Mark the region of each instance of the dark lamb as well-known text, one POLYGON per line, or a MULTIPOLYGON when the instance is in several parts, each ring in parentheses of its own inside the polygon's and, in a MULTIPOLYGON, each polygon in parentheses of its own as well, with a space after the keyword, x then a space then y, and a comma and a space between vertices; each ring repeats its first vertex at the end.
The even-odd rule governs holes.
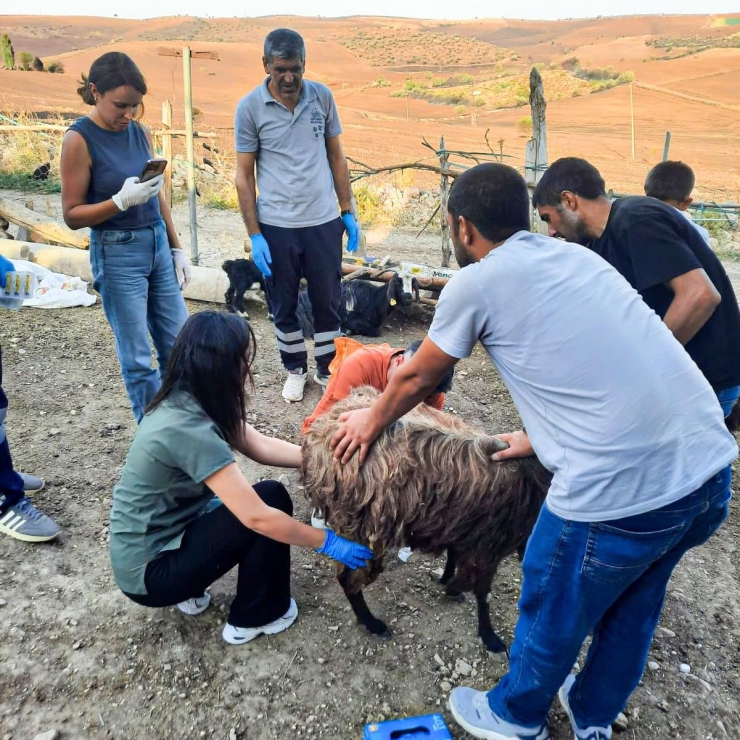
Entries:
POLYGON ((264 277, 252 260, 243 259, 227 260, 221 265, 229 280, 229 286, 225 294, 226 304, 233 310, 249 318, 245 305, 244 297, 245 291, 252 289, 256 284, 263 291, 267 305, 268 315, 271 319, 272 315, 269 298, 264 277))
POLYGON ((421 404, 383 432, 372 448, 363 466, 359 466, 356 455, 349 464, 337 465, 328 444, 338 427, 338 416, 345 411, 370 406, 379 394, 374 389, 363 387, 318 419, 302 439, 303 460, 302 471, 305 493, 315 508, 322 510, 329 526, 341 535, 372 547, 374 556, 367 568, 354 571, 338 566, 339 581, 359 621, 374 635, 390 637, 388 627, 370 612, 361 590, 383 572, 383 560, 389 549, 404 546, 437 556, 447 551, 447 564, 440 581, 449 597, 459 597, 464 592, 474 592, 478 611, 478 634, 490 652, 501 652, 507 649, 491 624, 488 598, 497 568, 505 557, 523 549, 535 523, 551 481, 551 474, 533 457, 494 463, 490 456, 507 446, 501 440, 482 434, 459 419, 421 404))
MULTIPOLYGON (((339 309, 341 331, 348 336, 354 334, 372 337, 380 336, 383 324, 389 315, 397 306, 406 307, 412 303, 412 295, 404 291, 403 280, 395 273, 387 285, 378 285, 370 281, 358 279, 342 282, 339 309)), ((299 292, 297 317, 305 337, 310 338, 314 336, 313 316, 307 289, 302 287, 299 292)))

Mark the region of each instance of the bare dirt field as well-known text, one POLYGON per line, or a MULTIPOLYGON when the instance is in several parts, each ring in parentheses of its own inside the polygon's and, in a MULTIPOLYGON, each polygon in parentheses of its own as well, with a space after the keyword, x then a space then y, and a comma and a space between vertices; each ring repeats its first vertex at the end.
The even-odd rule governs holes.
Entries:
MULTIPOLYGON (((110 573, 106 540, 111 494, 135 430, 114 353, 112 335, 98 303, 90 309, 4 311, 0 325, 5 387, 10 398, 9 438, 17 467, 46 477, 47 487, 34 498, 65 530, 57 543, 32 546, 5 537, 0 540, 0 740, 26 740, 53 728, 63 740, 90 738, 212 738, 250 740, 300 738, 357 739, 366 721, 440 711, 449 719, 445 681, 483 688, 493 685, 506 669, 500 657, 488 655, 476 638, 475 603, 452 603, 440 594, 428 575, 443 563, 415 553, 407 564, 389 557, 387 572, 367 591, 368 603, 395 631, 391 641, 378 641, 356 625, 328 560, 307 550, 294 549, 292 588, 300 610, 298 622, 284 634, 234 648, 221 640, 224 613, 234 589, 233 573, 213 585, 213 606, 200 617, 187 617, 175 609, 149 610, 131 603, 117 590, 110 573), (455 681, 450 675, 459 659, 473 667, 475 674, 455 681)), ((628 705, 625 737, 634 740, 719 740, 740 733, 740 554, 740 513, 736 502, 729 521, 709 544, 685 557, 671 583, 665 613, 649 658, 654 663, 628 705), (681 662, 691 666, 688 676, 679 671, 681 662)), ((258 342, 256 389, 249 408, 256 428, 295 441, 301 422, 319 399, 319 387, 310 383, 302 404, 286 405, 279 395, 283 378, 271 326, 262 308, 249 307, 258 342)), ((491 432, 517 429, 518 417, 506 390, 485 355, 478 350, 460 366, 445 408, 491 432)), ((493 621, 506 641, 511 641, 521 576, 517 560, 505 562, 492 588, 493 621)), ((213 265, 241 248, 242 232, 228 214, 206 212, 202 219, 203 233, 211 236, 206 263, 213 265)), ((375 251, 437 262, 437 237, 412 241, 413 232, 387 231, 369 235, 375 251)), ((400 346, 424 335, 431 317, 430 309, 416 306, 390 317, 381 340, 400 346)), ((287 472, 298 518, 306 520, 309 514, 295 472, 287 472)), ((555 740, 572 738, 564 714, 554 708, 550 726, 555 740)), ((286 473, 239 461, 251 481, 286 473)), ((187 213, 182 207, 174 211, 180 231, 187 232, 187 213)), ((735 262, 727 267, 740 289, 740 273, 735 262)), ((190 303, 193 313, 210 306, 190 303)), ((467 735, 453 728, 456 740, 467 735)))

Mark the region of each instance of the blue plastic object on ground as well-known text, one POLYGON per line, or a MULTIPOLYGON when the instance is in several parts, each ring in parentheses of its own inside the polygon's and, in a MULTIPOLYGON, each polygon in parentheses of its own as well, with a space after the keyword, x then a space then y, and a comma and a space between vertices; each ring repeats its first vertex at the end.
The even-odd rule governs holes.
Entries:
POLYGON ((425 716, 411 717, 368 724, 364 726, 363 740, 452 740, 452 736, 441 714, 430 714, 425 716))

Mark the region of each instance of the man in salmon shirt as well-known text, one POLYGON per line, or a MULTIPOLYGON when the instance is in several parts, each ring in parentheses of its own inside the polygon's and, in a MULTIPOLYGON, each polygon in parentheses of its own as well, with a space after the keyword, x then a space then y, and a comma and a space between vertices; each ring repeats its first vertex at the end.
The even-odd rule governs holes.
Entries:
MULTIPOLYGON (((415 340, 405 349, 386 346, 366 346, 352 352, 331 375, 329 382, 320 401, 311 415, 304 420, 301 431, 305 435, 315 420, 327 412, 338 402, 348 397, 353 389, 368 385, 383 393, 397 368, 413 356, 421 345, 421 340, 415 340)), ((452 385, 453 370, 450 370, 442 379, 433 392, 423 401, 437 410, 442 410, 446 393, 452 385)), ((321 512, 315 509, 312 513, 311 522, 314 527, 325 528, 326 524, 321 512)))
MULTIPOLYGON (((338 402, 348 397, 353 389, 363 386, 370 386, 382 393, 398 367, 413 356, 421 344, 421 340, 415 340, 406 349, 383 346, 368 346, 356 350, 345 359, 336 371, 331 374, 331 378, 321 399, 311 415, 304 420, 301 431, 303 435, 309 430, 315 420, 327 412, 338 402)), ((449 372, 442 379, 433 392, 423 401, 438 410, 442 410, 445 398, 445 392, 449 391, 452 383, 453 373, 449 372)))

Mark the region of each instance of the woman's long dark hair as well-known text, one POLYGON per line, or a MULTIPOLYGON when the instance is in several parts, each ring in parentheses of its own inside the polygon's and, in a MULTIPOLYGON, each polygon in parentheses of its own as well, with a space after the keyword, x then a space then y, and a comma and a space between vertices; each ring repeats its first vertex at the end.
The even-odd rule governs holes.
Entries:
POLYGON ((254 389, 251 368, 256 352, 255 336, 249 323, 242 316, 214 311, 203 311, 190 317, 183 326, 175 342, 161 388, 145 412, 150 413, 172 394, 178 392, 190 394, 217 425, 230 445, 235 446, 242 440, 246 416, 246 382, 254 389))

